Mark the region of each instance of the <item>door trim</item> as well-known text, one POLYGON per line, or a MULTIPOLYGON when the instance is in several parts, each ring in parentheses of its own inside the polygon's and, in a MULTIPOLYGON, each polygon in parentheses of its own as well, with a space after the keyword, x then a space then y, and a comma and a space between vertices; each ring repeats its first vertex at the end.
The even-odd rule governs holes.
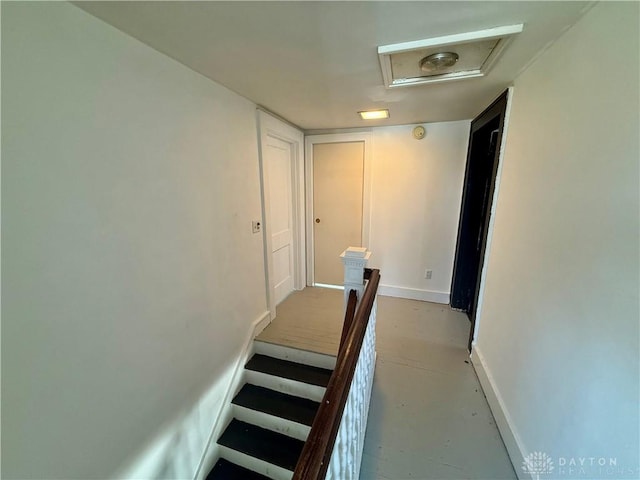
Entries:
POLYGON ((273 264, 271 252, 271 236, 269 194, 263 155, 263 147, 267 144, 269 137, 274 138, 287 143, 291 146, 292 210, 294 290, 302 290, 305 286, 305 250, 305 195, 304 158, 303 154, 304 136, 302 131, 261 110, 257 110, 258 143, 262 212, 262 233, 264 252, 265 280, 267 307, 272 321, 276 317, 275 288, 272 281, 273 277, 273 264))
POLYGON ((504 132, 505 117, 508 95, 506 91, 471 122, 464 183, 461 204, 451 289, 451 307, 463 308, 453 301, 460 298, 462 288, 465 292, 467 286, 471 288, 469 302, 463 309, 469 317, 470 323, 468 350, 471 351, 475 333, 477 312, 482 274, 486 264, 488 231, 494 212, 496 186, 501 152, 497 148, 501 148, 505 137, 504 132), (461 254, 462 242, 475 241, 475 236, 471 239, 468 234, 463 236, 463 231, 468 220, 466 216, 468 203, 472 200, 468 197, 469 191, 471 162, 473 158, 475 133, 479 131, 486 125, 496 119, 500 120, 498 128, 499 133, 498 144, 494 153, 489 180, 489 202, 485 209, 486 215, 482 221, 480 242, 479 259, 463 258, 461 254), (459 284, 458 278, 465 265, 471 265, 470 261, 478 267, 473 276, 466 274, 466 283, 459 284))
POLYGON ((306 270, 307 274, 306 285, 313 286, 315 277, 314 264, 313 217, 314 219, 313 204, 313 146, 317 144, 336 143, 363 142, 364 146, 363 191, 362 234, 361 243, 364 247, 369 247, 371 216, 371 179, 372 137, 371 132, 361 132, 357 133, 345 133, 314 135, 305 136, 305 174, 306 196, 306 235, 307 255, 306 270))
POLYGON ((501 116, 500 123, 500 136, 495 157, 490 189, 491 193, 482 241, 475 291, 472 292, 473 302, 473 309, 467 313, 471 324, 467 349, 471 352, 474 347, 479 330, 487 268, 491 249, 491 244, 495 222, 495 215, 497 204, 508 128, 513 92, 513 86, 504 92, 472 121, 467 154, 467 165, 465 169, 465 176, 456 247, 451 287, 451 302, 453 301, 455 281, 459 258, 462 226, 467 179, 469 172, 469 163, 473 134, 497 116, 501 116))
POLYGON ((504 113, 502 130, 499 148, 497 169, 491 207, 490 210, 484 252, 482 260, 479 283, 472 330, 470 333, 469 346, 470 351, 474 349, 478 335, 480 326, 487 271, 491 252, 492 240, 495 224, 496 210, 498 201, 502 171, 504 164, 504 157, 509 125, 514 92, 514 87, 509 87, 506 92, 506 105, 504 113))
POLYGON ((491 217, 497 172, 499 164, 499 143, 493 153, 488 180, 489 196, 486 208, 482 214, 486 215, 480 227, 481 237, 475 237, 476 232, 464 231, 471 220, 477 220, 477 215, 469 215, 468 209, 470 205, 476 205, 478 199, 469 197, 471 185, 478 185, 479 179, 471 175, 473 168, 480 160, 474 160, 478 147, 477 134, 489 123, 499 119, 498 129, 499 135, 498 141, 501 141, 504 127, 504 113, 506 109, 506 102, 507 92, 505 92, 471 122, 460 211, 451 285, 451 295, 450 302, 452 307, 465 311, 473 323, 481 270, 483 265, 489 221, 491 217), (474 262, 468 255, 463 256, 464 247, 468 247, 469 242, 476 243, 476 238, 480 241, 478 260, 474 262), (478 268, 475 275, 470 275, 466 270, 471 264, 478 268), (473 291, 467 290, 468 286, 473 286, 473 291), (465 304, 460 303, 464 299, 468 300, 465 304))

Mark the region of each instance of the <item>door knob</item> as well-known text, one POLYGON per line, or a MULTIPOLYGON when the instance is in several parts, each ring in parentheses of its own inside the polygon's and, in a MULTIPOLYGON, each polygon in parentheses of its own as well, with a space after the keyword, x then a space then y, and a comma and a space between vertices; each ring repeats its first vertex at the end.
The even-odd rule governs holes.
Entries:
POLYGON ((315 221, 315 223, 320 223, 320 219, 318 218, 316 218, 315 221))

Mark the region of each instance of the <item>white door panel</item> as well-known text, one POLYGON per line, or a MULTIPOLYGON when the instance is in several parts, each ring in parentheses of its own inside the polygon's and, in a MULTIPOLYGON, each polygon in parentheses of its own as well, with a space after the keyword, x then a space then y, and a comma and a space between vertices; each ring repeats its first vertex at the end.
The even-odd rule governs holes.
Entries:
POLYGON ((272 235, 272 249, 274 252, 286 246, 290 245, 291 239, 291 234, 290 230, 283 230, 283 231, 276 233, 272 235))
POLYGON ((292 166, 292 145, 269 136, 265 150, 264 161, 268 186, 268 192, 270 216, 268 220, 271 234, 271 251, 273 266, 273 284, 275 288, 275 302, 277 306, 294 288, 293 239, 292 166))
POLYGON ((343 266, 338 256, 349 246, 361 246, 362 237, 363 188, 364 166, 364 141, 355 142, 313 144, 313 224, 314 246, 314 283, 337 285, 343 285, 343 266))

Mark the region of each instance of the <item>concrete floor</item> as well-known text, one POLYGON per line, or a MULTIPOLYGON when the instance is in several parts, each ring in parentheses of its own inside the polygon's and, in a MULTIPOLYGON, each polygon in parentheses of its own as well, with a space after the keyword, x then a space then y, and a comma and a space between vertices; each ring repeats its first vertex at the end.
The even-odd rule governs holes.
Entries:
MULTIPOLYGON (((466 351, 469 323, 465 315, 451 310, 448 306, 389 297, 379 297, 377 323, 377 363, 360 476, 361 480, 388 479, 515 479, 516 476, 466 351)), ((276 320, 259 336, 260 340, 326 353, 337 353, 342 321, 342 291, 316 288, 308 288, 293 294, 278 307, 276 320)))

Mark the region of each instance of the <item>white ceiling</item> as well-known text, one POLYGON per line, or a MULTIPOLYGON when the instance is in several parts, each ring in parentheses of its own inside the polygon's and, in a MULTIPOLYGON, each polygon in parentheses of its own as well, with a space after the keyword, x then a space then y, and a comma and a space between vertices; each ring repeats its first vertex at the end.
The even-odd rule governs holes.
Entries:
POLYGON ((578 19, 590 2, 427 2, 109 2, 75 2, 76 5, 165 54, 307 130, 331 129, 455 120, 472 118, 485 108, 536 56, 578 19), (524 31, 515 37, 486 77, 445 83, 389 89, 384 88, 377 52, 377 46, 509 25, 524 23, 524 31), (360 119, 355 112, 381 107, 390 109, 391 119, 366 122, 360 119))

